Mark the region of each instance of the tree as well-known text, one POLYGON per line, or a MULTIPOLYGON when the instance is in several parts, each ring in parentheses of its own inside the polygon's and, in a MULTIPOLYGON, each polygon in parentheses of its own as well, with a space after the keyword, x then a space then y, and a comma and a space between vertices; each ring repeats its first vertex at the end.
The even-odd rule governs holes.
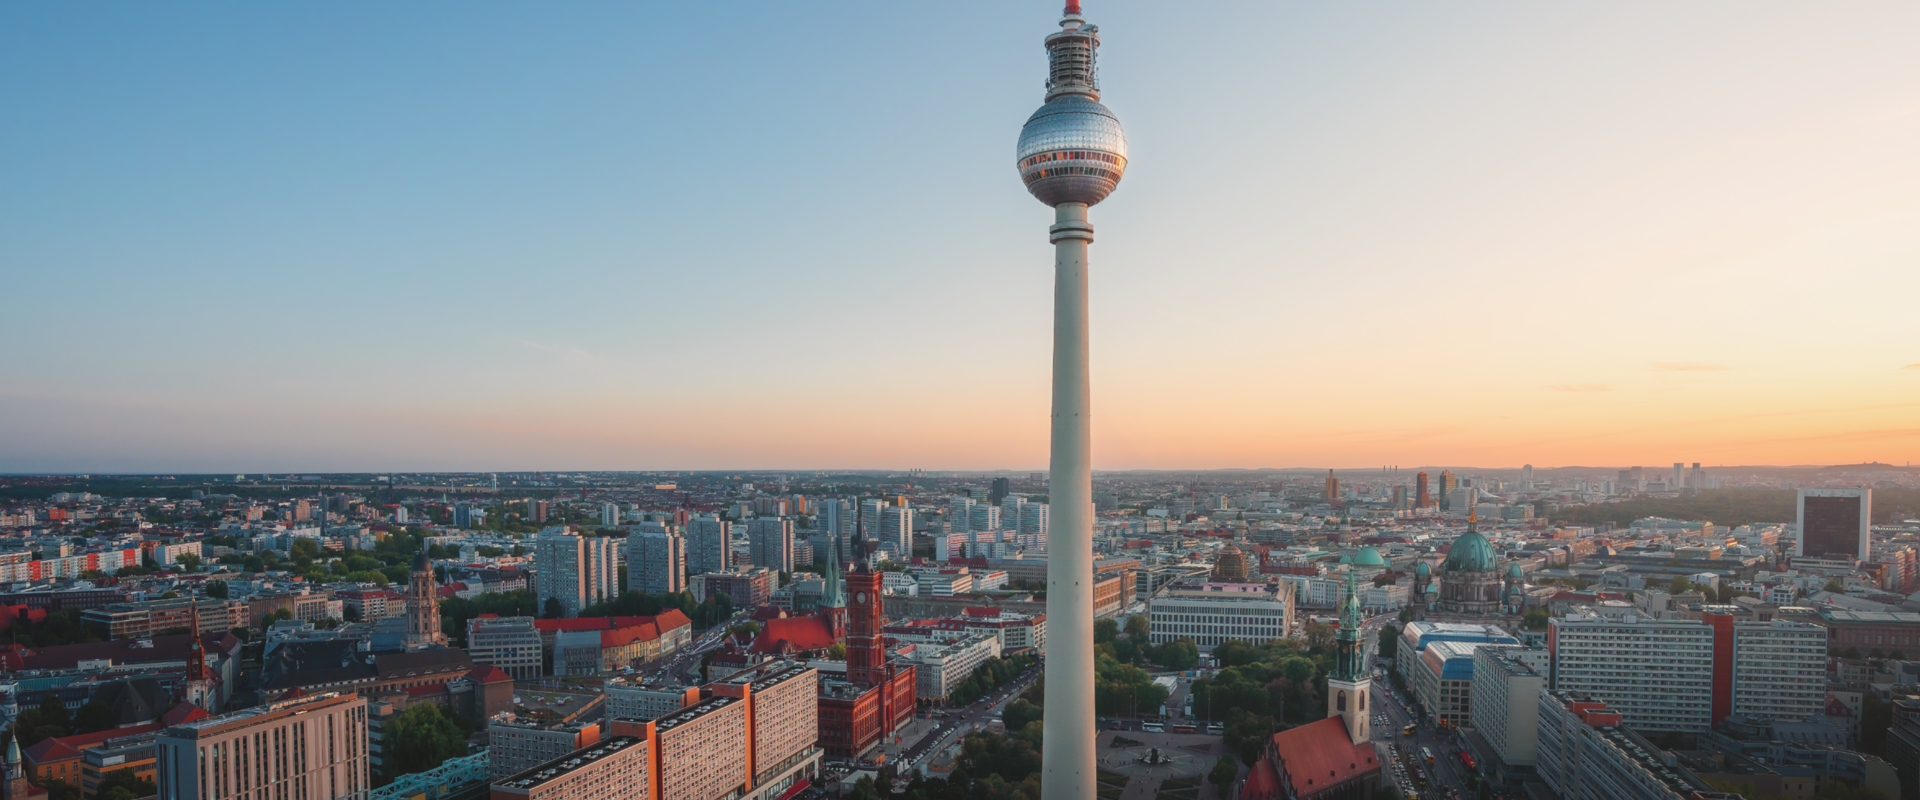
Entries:
POLYGON ((390 782, 399 775, 431 769, 445 761, 466 755, 465 735, 460 727, 435 704, 421 703, 408 708, 387 725, 385 740, 390 743, 392 754, 383 776, 384 782, 390 782))
POLYGON ((1217 789, 1217 796, 1226 797, 1229 788, 1238 776, 1238 764, 1233 753, 1228 753, 1220 758, 1208 774, 1208 781, 1214 784, 1217 789))
POLYGON ((16 738, 24 750, 42 740, 70 735, 72 721, 64 704, 53 693, 45 693, 37 707, 22 710, 15 721, 14 728, 16 738))
POLYGON ((1118 634, 1118 624, 1111 617, 1097 620, 1094 626, 1094 642, 1098 644, 1112 642, 1118 634))
POLYGON ((558 597, 549 597, 545 603, 542 612, 541 617, 547 619, 559 619, 565 617, 565 610, 563 605, 558 597))
POLYGON ((847 657, 846 645, 837 642, 828 647, 827 653, 828 660, 841 661, 845 661, 847 657))
POLYGON ((1044 713, 1042 708, 1022 698, 1010 704, 1003 713, 1003 721, 1008 731, 1017 733, 1029 723, 1043 718, 1044 713))
POLYGON ((880 800, 881 796, 878 791, 872 778, 867 776, 862 776, 856 783, 854 789, 850 795, 853 800, 880 800))
POLYGON ((1125 624, 1125 633, 1129 638, 1144 641, 1150 636, 1150 622, 1146 615, 1130 615, 1125 624))
POLYGON ((229 597, 229 586, 227 582, 217 580, 208 582, 205 586, 205 595, 211 598, 226 599, 229 597))
POLYGON ((1688 591, 1692 585, 1686 576, 1676 576, 1669 585, 1669 594, 1682 594, 1688 591))
POLYGON ((1392 625, 1383 625, 1380 631, 1378 642, 1378 655, 1389 660, 1396 658, 1397 654, 1397 647, 1400 630, 1392 625))
POLYGON ((1843 584, 1838 579, 1830 579, 1824 587, 1824 591, 1835 593, 1844 594, 1846 590, 1843 584))
POLYGON ((189 552, 182 554, 176 558, 176 562, 180 564, 187 572, 197 572, 202 562, 202 558, 197 554, 189 552))
POLYGON ((1528 630, 1544 630, 1549 626, 1550 614, 1544 610, 1536 609, 1526 611, 1523 616, 1523 626, 1528 630))
POLYGON ((1150 657, 1156 663, 1169 669, 1178 671, 1191 669, 1197 664, 1199 655, 1197 647, 1191 639, 1183 638, 1164 643, 1154 648, 1150 657))

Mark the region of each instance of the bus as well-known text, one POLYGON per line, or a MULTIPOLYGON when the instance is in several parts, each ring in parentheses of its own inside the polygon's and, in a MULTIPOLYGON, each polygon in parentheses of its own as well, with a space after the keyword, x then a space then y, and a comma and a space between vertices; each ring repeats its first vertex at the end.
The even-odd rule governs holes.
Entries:
POLYGON ((1422 747, 1422 755, 1424 762, 1430 765, 1434 764, 1435 758, 1430 748, 1431 747, 1422 747))
POLYGON ((1414 735, 1416 728, 1414 724, 1408 724, 1402 730, 1402 734, 1406 736, 1410 736, 1414 735))
POLYGON ((1470 753, 1463 750, 1459 753, 1459 757, 1464 767, 1470 770, 1475 769, 1476 763, 1470 753))

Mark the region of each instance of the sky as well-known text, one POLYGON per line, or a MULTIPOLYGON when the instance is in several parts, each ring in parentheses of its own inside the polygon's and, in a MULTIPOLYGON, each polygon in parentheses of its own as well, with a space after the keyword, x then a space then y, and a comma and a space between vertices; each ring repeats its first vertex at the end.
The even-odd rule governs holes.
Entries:
MULTIPOLYGON (((1024 192, 1012 162, 1018 128, 1039 103, 1058 2, 817 3, 0 4, 0 472, 209 472, 581 469, 1044 469, 1049 392, 1052 213, 1024 192)), ((1305 3, 1087 0, 1086 14, 1102 28, 1102 99, 1126 125, 1132 162, 1117 193, 1095 208, 1091 280, 1095 467, 1102 469, 1424 465, 1806 464, 1920 460, 1920 47, 1920 5, 1909 2, 1305 3)))

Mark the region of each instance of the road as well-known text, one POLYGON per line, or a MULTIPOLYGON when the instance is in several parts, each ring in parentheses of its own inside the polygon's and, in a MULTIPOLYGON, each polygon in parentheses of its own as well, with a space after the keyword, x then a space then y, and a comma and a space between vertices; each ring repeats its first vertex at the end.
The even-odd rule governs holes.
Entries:
POLYGON ((982 729, 1043 674, 1043 664, 1037 662, 988 696, 965 708, 936 709, 919 715, 923 719, 930 713, 938 725, 918 740, 898 746, 885 745, 882 750, 897 764, 899 769, 917 770, 929 759, 943 750, 959 736, 976 728, 982 729))
MULTIPOLYGON (((1470 782, 1464 765, 1458 760, 1459 742, 1456 733, 1435 731, 1431 726, 1416 726, 1414 736, 1406 736, 1401 732, 1414 721, 1398 692, 1386 680, 1375 680, 1372 693, 1374 714, 1373 739, 1384 753, 1387 742, 1397 745, 1404 762, 1417 763, 1430 775, 1428 787, 1420 787, 1420 796, 1424 798, 1445 797, 1444 789, 1458 791, 1460 797, 1469 797, 1470 782), (1421 756, 1421 748, 1430 748, 1435 757, 1434 765, 1426 766, 1421 756)), ((1392 775, 1389 770, 1386 783, 1392 785, 1392 775)))

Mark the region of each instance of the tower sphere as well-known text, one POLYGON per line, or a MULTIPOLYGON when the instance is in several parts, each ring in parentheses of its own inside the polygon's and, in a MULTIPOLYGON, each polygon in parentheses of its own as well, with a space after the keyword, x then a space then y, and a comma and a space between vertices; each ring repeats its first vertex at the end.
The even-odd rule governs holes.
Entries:
POLYGON ((1017 161, 1022 180, 1033 195, 1048 206, 1071 202, 1095 205, 1115 190, 1128 162, 1125 135, 1118 118, 1098 101, 1079 94, 1066 94, 1048 101, 1030 117, 1021 132, 1017 152, 1017 161))

